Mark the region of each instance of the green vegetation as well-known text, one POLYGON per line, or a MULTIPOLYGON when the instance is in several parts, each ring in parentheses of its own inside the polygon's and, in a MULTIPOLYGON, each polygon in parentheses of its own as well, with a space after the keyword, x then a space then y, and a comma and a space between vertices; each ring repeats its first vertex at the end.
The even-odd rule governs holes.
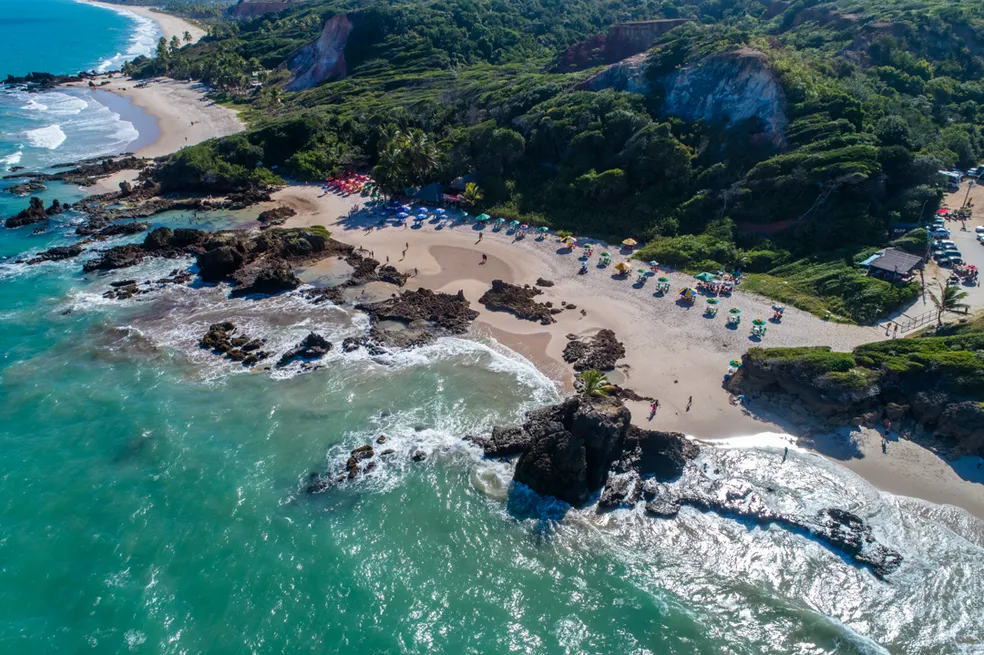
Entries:
MULTIPOLYGON (((474 172, 482 193, 469 197, 476 211, 619 241, 629 236, 646 243, 637 255, 689 270, 740 267, 749 274, 744 287, 817 313, 868 323, 915 296, 914 285, 898 287, 863 275, 855 263, 905 230, 894 245, 915 253, 925 252, 925 231, 911 229, 933 214, 942 198, 939 168, 974 165, 984 156, 984 37, 984 16, 979 6, 946 4, 933 0, 843 0, 839 4, 800 1, 781 7, 758 0, 645 2, 584 0, 399 0, 369 4, 354 0, 311 0, 279 13, 237 23, 213 21, 208 38, 195 45, 161 43, 156 59, 136 59, 126 69, 138 78, 161 74, 200 79, 217 88, 221 98, 248 107, 251 128, 245 139, 262 162, 300 180, 314 180, 351 167, 371 168, 385 189, 393 191, 474 172), (762 120, 686 122, 666 112, 666 79, 682 66, 741 48, 756 50, 783 89, 786 123, 782 140, 769 140, 762 120), (558 59, 567 47, 622 21, 661 18, 693 19, 661 36, 645 67, 649 93, 577 90, 592 71, 559 74, 558 59), (317 38, 325 21, 343 12, 355 25, 345 50, 346 78, 292 93, 282 90, 291 73, 283 68, 292 52, 317 38)), ((209 156, 228 161, 220 149, 208 146, 209 156)))
POLYGON ((961 301, 969 295, 964 291, 955 286, 945 285, 940 283, 938 293, 930 291, 930 297, 937 311, 937 325, 942 325, 943 315, 948 312, 955 312, 961 309, 965 309, 969 306, 961 301))
POLYGON ((876 385, 883 389, 898 389, 929 388, 936 386, 956 394, 980 396, 984 391, 984 322, 977 320, 961 325, 955 334, 888 340, 860 346, 851 353, 836 353, 825 347, 752 349, 746 355, 754 363, 780 367, 801 381, 812 385, 829 386, 850 390, 870 389, 876 385))
POLYGON ((582 384, 581 393, 586 396, 595 397, 604 397, 615 388, 610 384, 606 374, 598 370, 590 369, 582 372, 579 376, 582 384))

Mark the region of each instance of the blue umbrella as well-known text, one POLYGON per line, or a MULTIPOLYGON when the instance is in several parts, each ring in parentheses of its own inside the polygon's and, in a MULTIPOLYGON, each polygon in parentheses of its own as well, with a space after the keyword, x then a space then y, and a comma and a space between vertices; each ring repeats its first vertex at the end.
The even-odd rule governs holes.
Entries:
POLYGON ((407 218, 409 215, 409 214, 405 212, 401 212, 397 214, 397 217, 403 219, 407 218))
POLYGON ((429 213, 430 210, 425 207, 421 207, 420 209, 419 207, 418 213, 422 214, 426 214, 429 213))
POLYGON ((446 212, 443 208, 439 208, 434 210, 434 213, 437 214, 441 215, 446 213, 446 212))

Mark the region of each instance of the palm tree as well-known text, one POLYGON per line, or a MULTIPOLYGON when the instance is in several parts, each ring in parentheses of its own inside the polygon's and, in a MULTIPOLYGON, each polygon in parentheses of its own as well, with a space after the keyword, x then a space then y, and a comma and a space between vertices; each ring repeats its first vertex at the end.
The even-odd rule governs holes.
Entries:
POLYGON ((172 53, 176 52, 181 48, 181 43, 177 35, 173 35, 170 41, 170 48, 172 53))
POLYGON ((939 296, 931 291, 930 297, 938 312, 937 321, 938 326, 942 326, 942 317, 945 312, 955 312, 959 309, 968 308, 968 304, 961 302, 969 294, 955 286, 950 286, 939 283, 940 291, 939 296))
POLYGON ((606 374, 596 369, 584 370, 580 375, 582 386, 581 393, 586 396, 593 397, 606 397, 610 391, 614 390, 614 386, 610 384, 606 374))
POLYGON ((193 37, 192 36, 189 31, 185 31, 183 34, 183 40, 186 42, 191 42, 193 37))
POLYGON ((476 183, 472 182, 467 182, 465 188, 463 195, 464 201, 470 206, 474 206, 485 197, 484 195, 476 183))

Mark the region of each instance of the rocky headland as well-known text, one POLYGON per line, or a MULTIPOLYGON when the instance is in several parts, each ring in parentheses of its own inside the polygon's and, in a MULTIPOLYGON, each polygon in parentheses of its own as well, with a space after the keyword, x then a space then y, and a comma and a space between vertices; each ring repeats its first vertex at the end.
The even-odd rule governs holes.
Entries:
POLYGON ((739 477, 728 477, 727 471, 710 471, 696 464, 702 448, 680 433, 644 430, 632 425, 630 411, 614 399, 575 396, 561 403, 530 412, 522 426, 496 427, 488 437, 466 437, 482 448, 487 456, 497 458, 518 456, 513 480, 541 495, 551 496, 575 506, 583 506, 597 499, 599 511, 644 503, 646 512, 655 518, 673 518, 684 505, 764 526, 772 525, 806 534, 849 556, 856 563, 870 567, 875 576, 883 577, 897 570, 903 561, 900 553, 876 540, 863 518, 840 508, 825 508, 817 512, 789 510, 797 504, 770 488, 761 488, 739 477))

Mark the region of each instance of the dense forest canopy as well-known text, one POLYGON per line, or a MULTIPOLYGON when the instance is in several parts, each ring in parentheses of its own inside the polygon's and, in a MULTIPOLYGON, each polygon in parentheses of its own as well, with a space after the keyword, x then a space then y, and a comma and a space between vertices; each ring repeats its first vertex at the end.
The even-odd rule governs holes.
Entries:
POLYGON ((154 60, 136 60, 126 70, 138 76, 162 74, 203 79, 246 106, 252 128, 223 148, 205 144, 200 155, 176 157, 174 168, 223 159, 236 171, 239 162, 259 160, 296 179, 314 180, 352 166, 374 168, 377 178, 392 191, 476 172, 484 196, 483 211, 618 240, 630 235, 648 242, 643 254, 687 269, 743 266, 754 288, 787 301, 867 322, 914 296, 917 290, 862 276, 854 263, 929 218, 942 200, 940 169, 974 167, 982 160, 984 107, 983 3, 874 0, 767 2, 759 1, 496 0, 304 1, 282 12, 239 22, 213 21, 203 42, 178 49, 162 47, 154 60), (771 139, 760 115, 733 122, 727 115, 689 120, 672 108, 673 81, 682 69, 708 64, 743 66, 760 61, 777 90, 782 133, 771 139), (558 64, 566 49, 623 22, 663 18, 691 19, 660 36, 642 66, 642 92, 583 89, 596 69, 564 74, 558 64), (345 50, 346 77, 297 92, 283 92, 288 56, 320 35, 324 22, 343 13, 354 25, 345 50))

